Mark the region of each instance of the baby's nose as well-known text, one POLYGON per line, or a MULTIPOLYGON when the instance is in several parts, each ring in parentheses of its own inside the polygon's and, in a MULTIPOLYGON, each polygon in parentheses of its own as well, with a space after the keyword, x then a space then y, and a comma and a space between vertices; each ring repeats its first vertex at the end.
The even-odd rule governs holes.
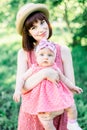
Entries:
POLYGON ((46 55, 45 54, 44 59, 48 59, 48 56, 46 55))

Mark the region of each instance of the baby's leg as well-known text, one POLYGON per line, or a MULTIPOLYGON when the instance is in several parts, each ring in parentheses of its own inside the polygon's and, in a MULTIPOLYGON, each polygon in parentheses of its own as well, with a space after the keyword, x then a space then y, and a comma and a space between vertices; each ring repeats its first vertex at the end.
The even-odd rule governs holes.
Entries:
POLYGON ((66 109, 68 117, 68 120, 77 120, 77 111, 75 103, 74 105, 73 105, 70 107, 66 109))
POLYGON ((68 117, 68 121, 67 126, 68 130, 82 130, 79 125, 77 121, 77 111, 75 103, 73 106, 67 109, 66 109, 68 117))
POLYGON ((64 111, 65 110, 59 110, 61 111, 48 112, 41 112, 37 115, 39 115, 46 120, 50 120, 55 118, 53 117, 55 117, 62 114, 64 111))
POLYGON ((46 130, 56 130, 56 129, 53 123, 53 118, 49 116, 50 114, 48 111, 47 113, 45 112, 41 113, 40 114, 39 112, 38 117, 41 123, 45 129, 46 130))

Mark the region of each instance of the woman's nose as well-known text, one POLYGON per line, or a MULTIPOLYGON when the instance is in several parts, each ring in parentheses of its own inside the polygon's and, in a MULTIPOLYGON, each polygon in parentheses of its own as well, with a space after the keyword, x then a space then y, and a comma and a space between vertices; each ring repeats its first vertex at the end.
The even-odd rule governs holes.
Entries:
POLYGON ((42 33, 43 32, 43 28, 44 27, 40 26, 39 25, 38 32, 42 33))

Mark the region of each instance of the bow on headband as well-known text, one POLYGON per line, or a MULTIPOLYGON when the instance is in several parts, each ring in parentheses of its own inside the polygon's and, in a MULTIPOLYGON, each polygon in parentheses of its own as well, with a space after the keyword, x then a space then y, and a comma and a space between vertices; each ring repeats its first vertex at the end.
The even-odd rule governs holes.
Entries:
POLYGON ((37 45, 36 49, 36 53, 40 50, 44 48, 48 48, 49 49, 53 52, 54 52, 55 55, 56 53, 56 48, 55 44, 44 39, 43 40, 42 39, 38 45, 37 45))

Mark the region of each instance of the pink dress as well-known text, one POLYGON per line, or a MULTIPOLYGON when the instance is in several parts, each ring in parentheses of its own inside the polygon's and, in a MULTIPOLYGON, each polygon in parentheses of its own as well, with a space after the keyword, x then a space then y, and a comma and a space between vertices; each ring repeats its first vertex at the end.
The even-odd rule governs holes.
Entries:
MULTIPOLYGON (((65 84, 61 81, 59 81, 57 85, 53 83, 48 80, 44 80, 41 82, 33 88, 30 92, 26 94, 26 98, 24 98, 23 97, 22 102, 24 105, 22 105, 22 107, 23 111, 28 113, 31 114, 35 115, 39 113, 40 112, 48 112, 57 111, 68 108, 68 107, 72 106, 74 102, 72 93, 65 84)), ((33 72, 33 74, 37 72, 42 69, 43 69, 43 67, 39 67, 37 64, 33 64, 32 66, 33 72)), ((55 68, 53 69, 57 70, 57 67, 55 63, 54 65, 50 67, 55 68)))
MULTIPOLYGON (((44 129, 39 120, 37 116, 38 115, 33 115, 26 111, 23 107, 29 99, 27 100, 29 94, 30 96, 31 91, 28 92, 22 95, 22 103, 20 109, 18 121, 18 130, 44 130, 44 129)), ((67 130, 67 116, 65 111, 64 113, 58 116, 57 116, 53 119, 54 125, 56 128, 56 130, 67 130)), ((63 67, 61 57, 61 53, 60 46, 58 45, 56 45, 57 49, 57 54, 56 59, 55 61, 57 65, 61 70, 63 73, 63 67)), ((31 65, 36 63, 35 58, 34 52, 33 51, 30 53, 28 53, 28 65, 31 66, 31 65)), ((53 101, 56 103, 58 102, 53 101)))

